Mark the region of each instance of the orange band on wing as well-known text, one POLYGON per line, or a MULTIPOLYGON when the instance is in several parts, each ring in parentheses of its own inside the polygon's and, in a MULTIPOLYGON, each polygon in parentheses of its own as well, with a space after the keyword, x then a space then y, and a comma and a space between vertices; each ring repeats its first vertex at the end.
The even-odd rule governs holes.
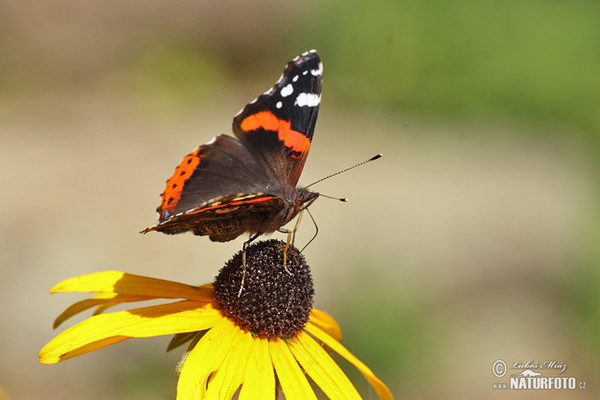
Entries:
POLYGON ((278 131, 280 124, 280 120, 272 113, 268 111, 263 111, 255 114, 251 114, 242 121, 240 125, 243 131, 250 131, 255 130, 262 127, 266 130, 273 131, 278 131))
POLYGON ((274 131, 278 133, 278 138, 284 143, 286 147, 291 148, 292 150, 303 154, 308 151, 310 144, 310 140, 306 135, 291 128, 291 122, 277 118, 274 114, 268 111, 262 111, 255 114, 250 115, 243 120, 240 125, 241 129, 246 132, 262 128, 269 131, 274 131))
POLYGON ((165 189, 161 195, 162 199, 159 209, 161 213, 167 210, 171 212, 175 209, 176 205, 180 200, 184 184, 190 177, 200 162, 200 158, 198 154, 201 148, 197 148, 195 151, 185 156, 176 169, 172 177, 167 180, 165 189))

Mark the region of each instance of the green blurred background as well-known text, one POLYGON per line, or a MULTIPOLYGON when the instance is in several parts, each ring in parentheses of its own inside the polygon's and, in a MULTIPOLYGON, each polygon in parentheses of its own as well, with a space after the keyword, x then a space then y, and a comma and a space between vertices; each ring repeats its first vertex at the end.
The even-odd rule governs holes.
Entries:
MULTIPOLYGON (((139 230, 154 223, 160 191, 181 157, 219 133, 229 133, 232 116, 245 104, 272 85, 289 59, 314 47, 324 62, 323 102, 311 153, 300 182, 305 184, 382 151, 384 159, 314 187, 325 194, 350 197, 348 205, 320 198, 311 208, 321 233, 304 252, 315 276, 316 306, 336 316, 345 335, 343 343, 389 385, 396 398, 594 399, 600 397, 600 228, 600 3, 592 0, 516 1, 273 1, 62 1, 30 3, 6 0, 0 2, 0 172, 3 188, 0 235, 2 280, 0 385, 11 399, 174 399, 178 354, 164 354, 168 338, 129 341, 58 365, 39 365, 37 351, 54 336, 52 320, 79 296, 46 294, 55 282, 75 275, 113 269, 197 284, 211 281, 219 268, 241 245, 242 239, 221 245, 193 236, 138 235, 139 230), (492 383, 509 381, 492 376, 491 367, 496 358, 511 362, 554 360, 569 365, 564 375, 587 381, 586 391, 509 391, 492 389, 492 383)), ((366 399, 377 396, 351 366, 344 365, 366 399)), ((314 228, 305 219, 299 242, 309 240, 314 228)))

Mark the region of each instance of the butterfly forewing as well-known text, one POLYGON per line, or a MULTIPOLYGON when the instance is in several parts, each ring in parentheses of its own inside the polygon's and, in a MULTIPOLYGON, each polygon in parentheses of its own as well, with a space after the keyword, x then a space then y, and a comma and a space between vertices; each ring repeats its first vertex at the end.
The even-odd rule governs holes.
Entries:
POLYGON ((259 161, 265 164, 272 180, 295 186, 302 171, 310 146, 316 123, 320 104, 323 66, 317 52, 311 51, 299 56, 288 63, 281 77, 273 87, 244 108, 233 120, 233 132, 259 161))

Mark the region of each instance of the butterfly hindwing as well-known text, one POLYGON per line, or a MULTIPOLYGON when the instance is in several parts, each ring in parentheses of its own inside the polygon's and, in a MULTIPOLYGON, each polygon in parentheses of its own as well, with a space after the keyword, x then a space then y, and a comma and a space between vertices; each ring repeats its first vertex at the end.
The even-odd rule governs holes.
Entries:
POLYGON ((233 239, 245 232, 251 231, 261 226, 272 219, 284 206, 283 202, 279 197, 267 195, 260 193, 242 194, 223 197, 202 205, 193 210, 175 215, 166 221, 146 230, 155 230, 169 234, 175 234, 190 231, 197 235, 207 235, 213 241, 225 242, 233 239))

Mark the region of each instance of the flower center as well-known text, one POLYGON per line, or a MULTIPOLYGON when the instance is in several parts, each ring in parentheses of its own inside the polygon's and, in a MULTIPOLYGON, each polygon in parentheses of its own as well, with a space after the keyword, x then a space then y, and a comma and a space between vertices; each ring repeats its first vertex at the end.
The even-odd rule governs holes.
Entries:
POLYGON ((284 242, 272 239, 251 245, 246 249, 246 268, 242 291, 239 296, 243 273, 242 251, 238 252, 220 271, 213 284, 215 298, 221 309, 241 327, 259 336, 271 339, 292 337, 302 330, 309 317, 314 292, 310 270, 299 250, 290 245, 287 251, 286 259, 287 269, 283 265, 284 242))

